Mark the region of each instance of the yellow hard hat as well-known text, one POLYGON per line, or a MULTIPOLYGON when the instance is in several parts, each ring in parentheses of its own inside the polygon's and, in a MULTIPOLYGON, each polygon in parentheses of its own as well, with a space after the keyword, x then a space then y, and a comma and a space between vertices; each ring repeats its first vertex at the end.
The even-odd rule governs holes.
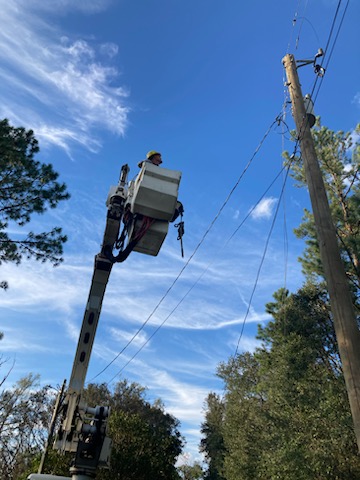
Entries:
POLYGON ((153 150, 152 150, 148 152, 146 156, 147 159, 149 159, 154 155, 161 155, 161 153, 153 150))

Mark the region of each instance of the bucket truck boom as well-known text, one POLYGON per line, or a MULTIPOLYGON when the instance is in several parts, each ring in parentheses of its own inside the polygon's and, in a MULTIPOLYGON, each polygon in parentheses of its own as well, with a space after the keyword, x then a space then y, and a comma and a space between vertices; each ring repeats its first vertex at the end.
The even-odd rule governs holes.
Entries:
MULTIPOLYGON (((53 447, 62 452, 71 452, 75 454, 73 465, 70 470, 73 480, 86 480, 94 478, 98 467, 107 466, 110 454, 111 442, 106 435, 106 427, 110 409, 105 406, 88 407, 83 401, 82 394, 106 288, 114 263, 124 261, 132 251, 153 255, 157 255, 166 236, 169 224, 175 212, 181 172, 161 168, 145 162, 135 180, 128 185, 127 178, 129 171, 128 165, 122 166, 118 185, 111 187, 106 203, 107 209, 106 225, 100 253, 95 256, 93 275, 68 388, 61 408, 62 414, 61 424, 53 447), (120 227, 123 222, 123 229, 120 235, 120 227)), ((41 474, 33 474, 27 477, 31 480, 61 478, 41 474)))

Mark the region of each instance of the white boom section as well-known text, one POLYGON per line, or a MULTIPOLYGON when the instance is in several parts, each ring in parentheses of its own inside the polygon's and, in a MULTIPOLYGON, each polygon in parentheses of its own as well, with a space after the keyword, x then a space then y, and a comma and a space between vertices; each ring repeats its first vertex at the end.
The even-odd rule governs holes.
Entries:
POLYGON ((83 389, 97 327, 104 295, 111 270, 112 265, 109 260, 103 259, 98 254, 95 258, 95 267, 92 282, 79 339, 74 363, 65 402, 67 412, 62 427, 62 439, 58 435, 58 439, 61 443, 57 446, 62 450, 75 452, 77 448, 78 437, 81 427, 81 421, 77 427, 75 412, 79 413, 81 417, 85 406, 79 404, 81 397, 81 393, 83 389))

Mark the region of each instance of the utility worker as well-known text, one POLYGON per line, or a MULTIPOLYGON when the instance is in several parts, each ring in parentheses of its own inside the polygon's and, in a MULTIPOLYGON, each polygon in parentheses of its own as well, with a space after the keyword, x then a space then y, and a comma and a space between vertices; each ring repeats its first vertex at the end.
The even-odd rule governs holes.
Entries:
POLYGON ((138 163, 139 168, 141 168, 144 162, 152 163, 153 164, 157 166, 158 166, 162 163, 161 154, 161 153, 154 150, 152 150, 148 152, 146 156, 146 159, 138 163))
MULTIPOLYGON (((138 167, 141 168, 144 162, 149 163, 151 163, 159 167, 162 162, 161 153, 157 151, 153 150, 152 150, 147 153, 146 158, 146 159, 141 161, 138 163, 138 167)), ((170 221, 170 222, 174 222, 178 217, 184 213, 184 209, 182 203, 179 201, 177 201, 175 211, 173 217, 170 221)))

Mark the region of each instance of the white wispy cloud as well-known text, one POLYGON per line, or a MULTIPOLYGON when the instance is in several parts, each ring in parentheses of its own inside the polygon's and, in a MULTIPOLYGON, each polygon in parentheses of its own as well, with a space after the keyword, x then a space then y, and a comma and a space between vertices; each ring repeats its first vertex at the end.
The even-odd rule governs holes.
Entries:
POLYGON ((360 106, 360 92, 357 92, 353 99, 352 103, 357 104, 355 105, 360 106))
MULTIPOLYGON (((2 15, 2 27, 0 31, 0 58, 2 65, 0 72, 2 87, 0 94, 0 114, 15 123, 33 129, 42 146, 53 144, 63 149, 70 155, 72 146, 79 144, 94 152, 99 150, 101 143, 95 129, 105 129, 119 135, 125 132, 129 110, 125 100, 129 94, 127 88, 116 84, 119 79, 119 71, 108 62, 118 53, 118 46, 112 43, 97 43, 90 39, 71 38, 46 20, 46 12, 42 11, 45 2, 15 0, 11 2, 0 0, 2 15)), ((72 8, 91 13, 104 9, 109 2, 73 2, 59 1, 50 3, 52 15, 57 11, 72 8)))
MULTIPOLYGON (((206 280, 206 290, 200 288, 195 295, 190 295, 176 308, 182 298, 177 289, 160 306, 159 303, 167 287, 175 277, 178 270, 174 268, 166 273, 166 260, 161 259, 152 271, 153 275, 159 274, 158 283, 149 284, 148 276, 140 270, 134 271, 131 266, 123 264, 118 269, 114 268, 108 285, 106 301, 103 305, 103 313, 115 318, 121 311, 121 317, 131 325, 141 325, 156 308, 156 311, 149 321, 149 325, 158 326, 165 320, 167 328, 178 328, 196 330, 216 330, 241 323, 247 308, 247 303, 243 299, 238 305, 228 304, 224 300, 220 301, 209 290, 217 287, 217 281, 211 283, 212 275, 206 280), (124 278, 132 278, 131 283, 124 282, 124 278), (121 295, 117 294, 121 284, 121 295)), ((10 264, 4 264, 1 269, 2 278, 9 282, 10 288, 2 297, 2 306, 7 309, 15 306, 18 311, 43 310, 51 310, 70 314, 76 309, 84 307, 88 293, 93 269, 92 256, 89 252, 89 260, 81 264, 83 257, 67 256, 66 263, 56 268, 32 262, 24 262, 20 267, 10 264)), ((253 307, 248 317, 248 322, 258 322, 268 318, 265 314, 257 312, 253 307)), ((223 296, 226 297, 229 292, 224 291, 223 296)), ((113 330, 114 335, 121 334, 113 330)))
POLYGON ((69 313, 80 304, 85 304, 88 292, 92 269, 90 266, 88 268, 77 265, 63 265, 57 268, 36 263, 24 261, 20 267, 12 264, 4 264, 1 268, 1 278, 7 280, 10 286, 7 292, 2 293, 1 303, 3 308, 14 308, 18 311, 44 311, 49 310, 64 313, 69 313))
POLYGON ((126 345, 131 340, 132 346, 137 348, 142 346, 146 342, 148 338, 147 334, 143 331, 138 333, 135 338, 136 330, 130 331, 125 331, 124 329, 114 328, 110 328, 110 333, 115 341, 119 341, 126 345))
POLYGON ((35 9, 39 9, 47 11, 51 11, 56 10, 56 11, 65 12, 69 10, 77 10, 86 14, 91 14, 100 12, 106 9, 114 0, 78 0, 75 2, 72 0, 53 0, 50 2, 44 2, 41 0, 18 0, 18 2, 24 6, 30 4, 35 9))
POLYGON ((231 341, 229 342, 229 346, 234 353, 237 349, 240 352, 251 352, 251 353, 255 351, 255 349, 261 346, 261 342, 258 340, 253 336, 250 337, 246 335, 242 335, 240 343, 239 340, 239 333, 237 334, 233 333, 231 337, 231 341))
POLYGON ((265 218, 267 219, 271 217, 273 210, 273 208, 277 201, 277 199, 272 197, 267 197, 269 198, 264 198, 255 208, 252 212, 251 214, 252 218, 256 219, 260 219, 265 218))
POLYGON ((199 451, 200 429, 203 418, 203 409, 205 400, 209 392, 208 388, 200 387, 184 382, 179 382, 166 372, 156 371, 152 377, 150 374, 150 383, 148 378, 148 384, 152 391, 158 391, 166 405, 166 410, 177 418, 181 419, 181 430, 187 440, 186 449, 190 454, 191 458, 200 459, 199 451), (195 425, 199 428, 194 429, 195 425))
POLYGON ((161 393, 162 399, 166 401, 167 410, 177 417, 189 422, 200 421, 201 417, 200 413, 203 407, 205 399, 209 392, 207 388, 194 385, 188 382, 182 382, 174 378, 169 372, 164 369, 157 369, 147 366, 146 371, 146 383, 151 391, 161 393))

